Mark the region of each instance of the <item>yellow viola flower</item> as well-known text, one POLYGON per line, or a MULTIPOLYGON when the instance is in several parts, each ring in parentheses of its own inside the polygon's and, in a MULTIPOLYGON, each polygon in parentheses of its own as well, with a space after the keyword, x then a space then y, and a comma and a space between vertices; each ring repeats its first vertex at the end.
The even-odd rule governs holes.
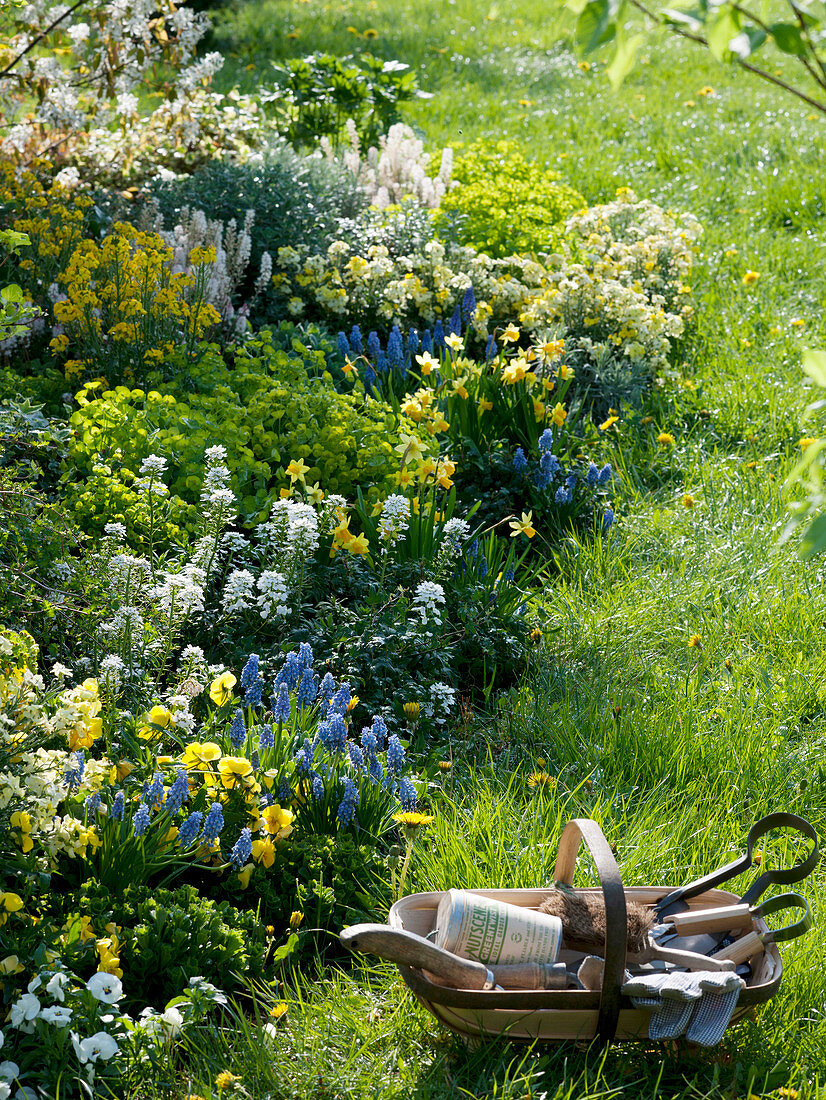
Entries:
POLYGON ((277 803, 264 808, 261 812, 261 819, 265 824, 267 832, 276 838, 286 836, 292 831, 292 824, 295 815, 288 809, 283 808, 277 803))
POLYGON ((501 335, 501 342, 504 344, 517 342, 520 337, 520 329, 511 321, 501 335))
POLYGON ((207 767, 221 758, 222 754, 220 747, 215 742, 207 742, 201 743, 195 742, 187 746, 182 756, 182 763, 188 769, 207 767))
POLYGON ((215 678, 210 686, 209 694, 210 698, 216 705, 221 706, 228 702, 232 695, 232 690, 237 682, 236 678, 231 672, 227 671, 215 678))
POLYGON ((305 464, 302 458, 292 460, 287 467, 286 472, 290 477, 293 484, 297 479, 304 483, 306 474, 310 469, 309 465, 305 464))
POLYGON ((264 839, 257 839, 252 842, 252 856, 255 861, 263 864, 266 868, 270 868, 274 864, 275 850, 275 846, 271 838, 264 839))
POLYGON ((509 525, 511 529, 511 537, 516 537, 520 534, 524 534, 529 538, 535 537, 536 531, 532 524, 532 510, 527 512, 523 512, 520 520, 516 520, 510 521, 509 525))
POLYGON ((422 354, 414 356, 421 369, 421 373, 426 376, 439 367, 439 361, 431 356, 427 351, 422 354))
POLYGON ((219 763, 219 773, 222 784, 227 790, 231 790, 240 785, 247 786, 254 781, 253 777, 254 773, 250 761, 242 757, 230 757, 224 756, 219 763))
POLYGON ((552 421, 557 427, 561 427, 567 417, 567 411, 561 403, 557 403, 552 411, 551 416, 552 421))
POLYGON ((13 892, 4 892, 0 894, 0 906, 8 913, 12 913, 20 911, 24 905, 22 898, 17 894, 13 892))
POLYGON ((254 863, 248 863, 238 874, 238 880, 242 889, 248 888, 251 877, 254 870, 254 863))

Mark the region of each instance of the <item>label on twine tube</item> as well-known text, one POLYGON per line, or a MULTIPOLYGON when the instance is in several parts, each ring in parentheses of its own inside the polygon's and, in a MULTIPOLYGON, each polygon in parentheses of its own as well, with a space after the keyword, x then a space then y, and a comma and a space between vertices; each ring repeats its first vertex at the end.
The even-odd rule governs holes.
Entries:
POLYGON ((451 889, 444 894, 439 904, 436 917, 437 933, 435 939, 436 945, 462 957, 493 965, 532 962, 552 963, 557 959, 562 939, 562 922, 558 917, 485 897, 468 891, 451 889))

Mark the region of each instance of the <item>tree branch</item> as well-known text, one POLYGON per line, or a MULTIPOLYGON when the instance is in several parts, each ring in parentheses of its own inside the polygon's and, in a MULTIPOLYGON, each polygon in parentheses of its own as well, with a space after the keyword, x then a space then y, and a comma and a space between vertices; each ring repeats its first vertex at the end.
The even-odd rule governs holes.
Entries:
POLYGON ((56 27, 65 20, 84 4, 89 0, 76 0, 76 2, 66 11, 55 19, 44 30, 39 32, 20 53, 18 53, 8 65, 0 71, 0 79, 6 76, 25 55, 29 52, 41 41, 56 27))

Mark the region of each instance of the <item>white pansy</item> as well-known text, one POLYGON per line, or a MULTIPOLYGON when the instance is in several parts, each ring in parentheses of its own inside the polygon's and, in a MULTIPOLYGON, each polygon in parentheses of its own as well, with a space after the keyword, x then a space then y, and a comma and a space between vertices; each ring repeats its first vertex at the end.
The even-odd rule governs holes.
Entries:
POLYGON ((106 1032, 100 1031, 80 1041, 76 1034, 72 1032, 72 1040, 76 1055, 81 1064, 95 1063, 99 1060, 107 1061, 115 1055, 119 1050, 116 1040, 106 1032))
POLYGON ((25 1032, 30 1032, 34 1030, 34 1022, 40 1013, 41 1007, 39 999, 32 993, 25 993, 11 1006, 10 1017, 11 1026, 25 1032))
POLYGON ((100 971, 93 975, 86 983, 86 987, 98 1001, 108 1004, 113 1004, 123 996, 123 987, 119 977, 100 971))
POLYGON ((67 1027, 71 1021, 73 1013, 69 1007, 60 1005, 54 1005, 43 1009, 39 1018, 46 1022, 57 1027, 67 1027))

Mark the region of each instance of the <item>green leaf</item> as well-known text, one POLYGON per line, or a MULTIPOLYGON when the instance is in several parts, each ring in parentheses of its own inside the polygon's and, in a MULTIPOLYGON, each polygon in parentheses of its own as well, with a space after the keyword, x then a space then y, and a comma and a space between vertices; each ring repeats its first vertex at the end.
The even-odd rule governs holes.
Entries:
POLYGON ((807 560, 823 552, 826 548, 826 513, 821 513, 811 523, 804 533, 799 553, 799 557, 803 560, 807 560))
POLYGON ((802 360, 802 366, 804 371, 816 384, 822 388, 826 388, 826 351, 807 348, 803 349, 802 360))
POLYGON ((721 9, 710 25, 707 34, 710 51, 717 60, 722 62, 731 60, 732 51, 730 45, 732 41, 739 33, 741 29, 741 22, 739 14, 727 6, 721 9))
POLYGON ((644 39, 642 33, 626 38, 623 31, 618 36, 616 53, 606 71, 612 87, 616 92, 619 88, 634 66, 637 52, 644 39))
POLYGON ((589 0, 580 15, 576 25, 575 40, 584 53, 589 53, 613 39, 617 32, 617 15, 619 8, 618 0, 589 0))
POLYGON ((770 25, 769 30, 779 50, 784 53, 796 56, 805 56, 808 51, 799 27, 790 23, 779 22, 770 25))

